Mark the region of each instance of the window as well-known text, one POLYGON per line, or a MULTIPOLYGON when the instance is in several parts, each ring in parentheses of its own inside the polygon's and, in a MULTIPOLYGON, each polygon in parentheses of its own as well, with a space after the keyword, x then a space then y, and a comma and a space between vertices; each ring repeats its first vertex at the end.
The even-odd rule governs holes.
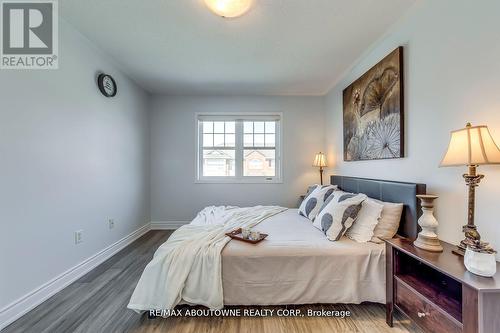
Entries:
POLYGON ((198 130, 198 164, 197 179, 201 182, 281 182, 281 139, 280 135, 281 115, 277 114, 236 115, 210 114, 197 114, 198 130))
POLYGON ((230 177, 235 176, 235 154, 236 150, 235 141, 235 121, 203 121, 202 126, 203 168, 203 175, 209 177, 230 177))

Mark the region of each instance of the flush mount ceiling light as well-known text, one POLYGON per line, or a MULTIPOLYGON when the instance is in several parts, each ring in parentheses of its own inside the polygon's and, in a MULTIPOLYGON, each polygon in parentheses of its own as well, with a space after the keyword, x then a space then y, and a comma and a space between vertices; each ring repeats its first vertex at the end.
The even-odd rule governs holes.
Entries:
POLYGON ((209 9, 219 16, 228 18, 232 18, 240 16, 247 12, 250 8, 252 4, 253 0, 205 0, 205 4, 209 7, 209 9))

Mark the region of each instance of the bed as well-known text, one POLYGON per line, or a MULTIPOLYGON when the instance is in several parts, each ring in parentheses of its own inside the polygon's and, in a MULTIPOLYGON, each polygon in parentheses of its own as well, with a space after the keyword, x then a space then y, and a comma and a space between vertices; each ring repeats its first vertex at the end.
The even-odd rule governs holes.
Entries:
MULTIPOLYGON (((385 303, 385 244, 368 243, 358 243, 345 237, 337 242, 330 242, 321 231, 312 226, 311 220, 298 215, 296 209, 290 209, 263 221, 255 229, 270 234, 266 240, 256 245, 249 244, 234 240, 229 242, 222 251, 222 280, 225 305, 263 305, 329 303, 353 303, 370 302, 385 303)), ((400 202, 405 203, 398 235, 414 239, 417 234, 417 221, 420 210, 416 195, 425 193, 425 184, 418 184, 339 176, 331 176, 331 183, 348 192, 365 193, 370 197, 389 202, 400 202)))
MULTIPOLYGON (((299 215, 296 210, 275 206, 236 207, 210 206, 202 210, 192 222, 179 228, 157 250, 141 276, 127 307, 136 311, 172 309, 182 303, 203 305, 213 309, 219 309, 226 305, 271 305, 288 304, 385 302, 385 244, 358 243, 345 237, 335 242, 329 241, 322 232, 314 227, 311 221, 299 215), (242 226, 253 227, 269 234, 267 239, 255 246, 231 239, 224 234, 242 226)), ((425 185, 350 177, 332 176, 330 182, 346 192, 364 193, 370 197, 388 202, 404 203, 404 207, 398 235, 412 239, 417 237, 417 221, 420 210, 416 195, 425 193, 425 185)))

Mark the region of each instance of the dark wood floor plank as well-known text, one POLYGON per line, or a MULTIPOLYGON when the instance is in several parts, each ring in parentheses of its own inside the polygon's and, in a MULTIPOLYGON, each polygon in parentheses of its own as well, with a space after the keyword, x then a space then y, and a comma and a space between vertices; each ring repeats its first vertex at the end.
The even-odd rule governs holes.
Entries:
POLYGON ((17 321, 5 329, 5 332, 41 332, 52 323, 66 318, 68 313, 77 310, 79 306, 89 300, 92 294, 96 293, 107 284, 110 278, 115 275, 118 275, 120 272, 116 270, 108 270, 91 283, 84 284, 80 283, 74 283, 47 301, 41 304, 17 321))
MULTIPOLYGON (((375 333, 396 332, 400 333, 413 332, 421 332, 421 330, 398 313, 395 314, 394 329, 385 325, 385 306, 369 303, 357 305, 320 305, 287 306, 292 309, 300 309, 304 314, 309 308, 317 310, 350 310, 353 316, 349 318, 314 317, 195 317, 177 317, 150 319, 145 314, 141 315, 126 308, 131 295, 144 268, 151 259, 157 248, 168 239, 171 231, 151 231, 81 278, 3 330, 2 333, 32 332, 37 333, 71 333, 76 332, 89 333, 140 332, 147 333, 156 332, 197 333, 201 332, 212 333, 226 332, 251 333, 257 332, 274 333, 297 332, 338 332, 375 333)), ((284 307, 258 307, 276 309, 284 307)))
POLYGON ((128 256, 130 256, 131 252, 137 252, 138 249, 144 246, 154 246, 158 237, 162 234, 155 234, 151 235, 147 233, 135 241, 131 246, 127 246, 116 254, 94 269, 75 282, 87 282, 91 281, 96 277, 109 268, 113 266, 122 259, 128 256))
POLYGON ((163 243, 168 237, 169 233, 154 233, 149 241, 142 242, 138 242, 134 250, 129 252, 114 264, 110 269, 119 269, 120 273, 109 280, 107 284, 93 298, 91 302, 84 303, 75 311, 69 314, 68 318, 60 325, 52 325, 47 332, 74 332, 78 331, 91 332, 101 329, 106 325, 107 321, 114 313, 122 311, 127 311, 126 306, 136 284, 140 277, 144 268, 150 260, 157 247, 163 243), (126 260, 126 264, 122 262, 126 260))

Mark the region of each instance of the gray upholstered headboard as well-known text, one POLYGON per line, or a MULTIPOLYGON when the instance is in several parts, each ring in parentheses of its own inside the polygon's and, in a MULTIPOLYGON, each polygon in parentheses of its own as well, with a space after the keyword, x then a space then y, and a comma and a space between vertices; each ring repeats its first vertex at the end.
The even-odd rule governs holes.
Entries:
POLYGON ((387 202, 404 203, 404 208, 398 232, 398 235, 412 239, 416 239, 419 228, 417 221, 421 214, 420 201, 416 197, 417 194, 426 194, 426 185, 422 184, 401 182, 390 181, 371 179, 352 177, 333 175, 331 178, 331 185, 337 185, 343 191, 357 193, 363 193, 372 198, 387 202))

